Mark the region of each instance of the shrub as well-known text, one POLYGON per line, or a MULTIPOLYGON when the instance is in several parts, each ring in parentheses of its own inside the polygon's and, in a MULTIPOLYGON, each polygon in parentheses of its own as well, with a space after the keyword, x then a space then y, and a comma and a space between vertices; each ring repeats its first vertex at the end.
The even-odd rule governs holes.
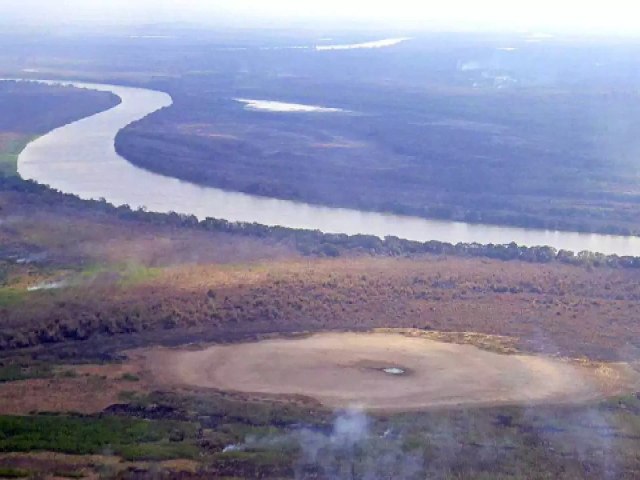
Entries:
POLYGON ((21 469, 7 468, 0 467, 0 478, 24 478, 29 476, 30 472, 21 469))

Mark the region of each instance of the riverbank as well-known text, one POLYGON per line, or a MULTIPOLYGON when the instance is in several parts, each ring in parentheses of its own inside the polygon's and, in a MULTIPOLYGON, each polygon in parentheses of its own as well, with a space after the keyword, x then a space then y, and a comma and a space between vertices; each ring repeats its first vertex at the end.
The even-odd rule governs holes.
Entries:
POLYGON ((513 242, 519 245, 532 246, 543 245, 565 250, 578 251, 587 250, 606 254, 629 255, 640 255, 640 238, 570 232, 548 231, 431 220, 335 208, 323 207, 290 201, 272 199, 200 186, 149 172, 134 166, 117 154, 114 147, 114 139, 118 132, 127 125, 171 104, 171 98, 164 93, 135 88, 67 82, 76 86, 109 91, 121 97, 121 104, 114 108, 57 129, 29 144, 19 157, 19 172, 23 177, 87 199, 103 198, 116 205, 128 205, 133 208, 142 208, 157 212, 175 212, 195 216, 201 220, 208 217, 222 218, 227 220, 351 235, 395 236, 404 239, 422 242, 432 240, 451 243, 507 244, 513 242))

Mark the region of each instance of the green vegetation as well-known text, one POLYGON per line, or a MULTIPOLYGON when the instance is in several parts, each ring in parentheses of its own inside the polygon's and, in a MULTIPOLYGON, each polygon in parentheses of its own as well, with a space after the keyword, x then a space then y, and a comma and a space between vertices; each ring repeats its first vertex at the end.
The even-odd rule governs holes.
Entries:
POLYGON ((293 464, 310 473, 308 478, 325 478, 330 472, 353 468, 363 476, 374 468, 384 472, 383 478, 430 478, 457 479, 465 478, 540 479, 565 478, 569 479, 600 478, 632 478, 640 471, 640 460, 637 456, 636 440, 640 430, 640 395, 630 395, 591 405, 571 406, 537 406, 454 409, 446 411, 369 416, 368 432, 349 453, 332 436, 335 413, 282 404, 240 401, 218 394, 184 397, 165 394, 155 394, 143 400, 146 405, 177 406, 188 409, 202 426, 203 463, 218 475, 239 475, 251 478, 288 478, 293 464), (242 445, 240 450, 221 451, 227 445, 242 445), (413 474, 404 476, 404 467, 410 467, 413 474))
POLYGON ((116 452, 126 460, 134 461, 137 460, 149 460, 158 461, 174 459, 178 458, 183 459, 198 459, 200 452, 199 448, 194 444, 161 442, 163 443, 128 445, 119 447, 116 452))
POLYGON ((5 307, 15 305, 21 303, 25 299, 27 295, 27 291, 23 289, 19 289, 11 287, 0 287, 0 307, 5 307))
POLYGON ((17 175, 17 161, 20 153, 30 141, 36 138, 35 136, 30 136, 22 135, 12 139, 2 142, 0 137, 0 175, 9 176, 17 175))
POLYGON ((18 364, 0 365, 0 383, 6 382, 10 382, 35 378, 48 378, 53 376, 52 366, 48 365, 34 364, 35 365, 23 366, 18 364))
POLYGON ((98 454, 110 449, 116 454, 125 456, 129 459, 160 459, 193 457, 196 450, 192 443, 195 432, 193 426, 187 423, 171 421, 154 421, 112 416, 96 417, 40 415, 30 417, 0 416, 0 452, 51 451, 72 454, 98 454), (182 442, 172 442, 176 431, 181 433, 182 442))
POLYGON ((140 380, 139 376, 126 372, 128 373, 124 373, 121 377, 121 379, 125 381, 136 382, 140 380))
POLYGON ((159 268, 148 267, 140 264, 131 263, 125 264, 100 264, 82 265, 79 273, 81 282, 88 279, 91 279, 103 274, 117 274, 119 278, 118 285, 125 286, 130 286, 154 279, 163 271, 159 268))
POLYGON ((0 467, 0 478, 24 478, 30 476, 30 472, 24 469, 8 468, 0 467))
POLYGON ((145 282, 153 279, 160 275, 162 271, 161 269, 157 268, 146 267, 142 265, 128 265, 121 270, 122 279, 119 283, 124 286, 129 286, 145 282))

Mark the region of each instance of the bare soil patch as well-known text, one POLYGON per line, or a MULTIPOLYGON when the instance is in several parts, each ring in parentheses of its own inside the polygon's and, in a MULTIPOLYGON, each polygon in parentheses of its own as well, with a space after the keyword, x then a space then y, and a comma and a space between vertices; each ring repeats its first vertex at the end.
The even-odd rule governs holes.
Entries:
POLYGON ((360 406, 372 410, 410 410, 449 406, 580 402, 604 397, 631 390, 640 384, 638 374, 627 364, 588 364, 532 355, 506 355, 480 349, 475 346, 441 342, 394 333, 324 333, 296 339, 272 339, 249 343, 210 346, 203 349, 148 349, 135 352, 159 384, 211 388, 233 392, 305 396, 311 397, 330 407, 360 406))

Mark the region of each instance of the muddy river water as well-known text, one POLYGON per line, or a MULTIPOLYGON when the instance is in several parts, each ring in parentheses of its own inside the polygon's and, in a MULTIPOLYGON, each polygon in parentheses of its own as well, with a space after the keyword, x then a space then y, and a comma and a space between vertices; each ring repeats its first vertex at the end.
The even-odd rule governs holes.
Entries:
POLYGON ((417 241, 470 242, 502 244, 513 242, 525 246, 546 245, 575 251, 588 250, 609 254, 640 256, 640 237, 634 237, 527 229, 434 220, 313 205, 292 201, 273 199, 197 185, 150 172, 135 166, 117 154, 114 145, 115 134, 129 124, 173 103, 171 97, 163 92, 112 85, 77 82, 49 82, 115 93, 122 100, 118 106, 54 130, 30 143, 19 156, 18 169, 21 176, 86 199, 104 199, 115 205, 127 204, 133 208, 144 207, 150 211, 192 214, 201 219, 208 217, 296 228, 315 229, 328 233, 367 234, 383 237, 389 235, 417 241))

